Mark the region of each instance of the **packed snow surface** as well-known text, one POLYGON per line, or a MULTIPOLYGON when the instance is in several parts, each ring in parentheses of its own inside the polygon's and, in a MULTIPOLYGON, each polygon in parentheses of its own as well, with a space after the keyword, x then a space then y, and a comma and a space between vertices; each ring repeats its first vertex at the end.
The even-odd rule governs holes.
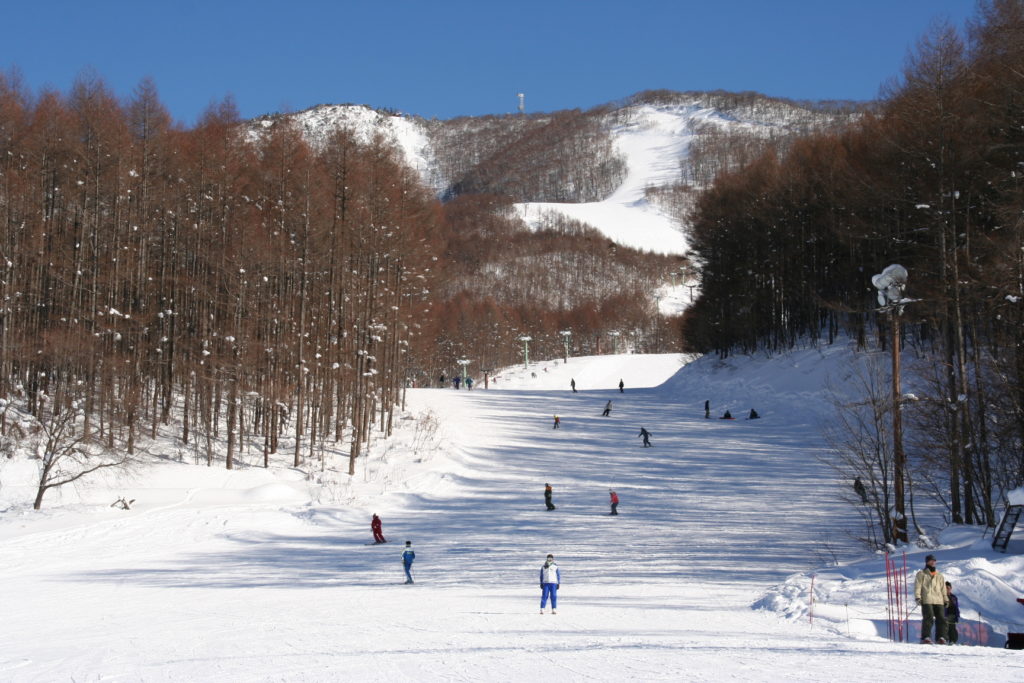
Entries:
MULTIPOLYGON (((40 512, 30 510, 32 462, 17 458, 0 464, 0 601, 4 636, 0 641, 0 681, 308 681, 931 680, 1024 681, 1022 655, 996 647, 899 645, 885 640, 886 592, 883 560, 853 543, 858 517, 839 497, 847 488, 821 463, 824 377, 842 385, 856 361, 842 344, 768 358, 616 355, 549 361, 503 370, 485 391, 481 377, 473 391, 434 387, 409 390, 407 411, 393 439, 375 441, 350 478, 342 449, 292 469, 287 449, 265 470, 258 447, 251 444, 235 471, 202 465, 203 450, 166 438, 146 445, 148 463, 129 475, 101 477, 49 494, 40 512), (539 614, 539 569, 547 553, 553 553, 563 573, 557 614, 539 614), (413 542, 415 585, 404 585, 400 557, 404 540, 413 542), (382 516, 387 545, 370 545, 371 514, 382 516), (544 509, 543 484, 552 484, 556 511, 544 509), (619 516, 609 516, 609 488, 620 496, 619 516), (109 507, 121 496, 134 501, 129 511, 109 507), (652 432, 652 448, 642 448, 639 428, 652 432), (752 406, 763 419, 742 420, 752 406), (726 408, 739 420, 717 420, 726 408)), ((1024 620, 1022 543, 1013 541, 1007 554, 993 553, 976 529, 946 529, 934 551, 959 593, 964 613, 1003 634, 1024 620)), ((906 560, 916 570, 927 550, 910 548, 906 560)))

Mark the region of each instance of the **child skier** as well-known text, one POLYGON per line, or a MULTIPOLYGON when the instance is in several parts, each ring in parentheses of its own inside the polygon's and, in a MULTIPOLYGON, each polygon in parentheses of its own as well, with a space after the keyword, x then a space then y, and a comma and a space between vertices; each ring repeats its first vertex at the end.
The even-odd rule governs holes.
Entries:
POLYGON ((406 577, 405 584, 410 584, 414 583, 411 573, 411 567, 415 558, 415 553, 411 546, 411 541, 406 541, 405 547, 402 555, 403 565, 406 577))

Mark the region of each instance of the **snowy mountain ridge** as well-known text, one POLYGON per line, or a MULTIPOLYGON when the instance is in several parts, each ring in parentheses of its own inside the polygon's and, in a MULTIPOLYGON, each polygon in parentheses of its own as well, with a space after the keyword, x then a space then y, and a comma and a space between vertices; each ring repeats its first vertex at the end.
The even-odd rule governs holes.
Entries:
MULTIPOLYGON (((688 249, 680 219, 648 199, 648 191, 676 186, 685 180, 691 142, 716 131, 756 140, 820 129, 850 120, 852 116, 847 110, 839 113, 814 109, 809 103, 804 105, 747 93, 655 93, 637 95, 620 104, 594 110, 593 116, 599 117, 627 167, 626 177, 616 190, 600 201, 584 203, 548 202, 522 202, 515 206, 527 225, 535 229, 543 226, 546 217, 557 213, 593 226, 612 241, 629 247, 668 254, 685 254, 688 249)), ((328 134, 338 128, 351 131, 359 141, 366 143, 379 135, 398 149, 406 164, 418 173, 424 184, 440 196, 445 194, 457 179, 444 176, 438 163, 437 126, 457 127, 471 125, 475 116, 441 122, 376 110, 364 105, 321 105, 282 118, 293 121, 312 144, 321 145, 328 134)), ((257 131, 275 125, 281 116, 266 116, 252 122, 257 131)), ((503 117, 514 123, 516 114, 503 117)))

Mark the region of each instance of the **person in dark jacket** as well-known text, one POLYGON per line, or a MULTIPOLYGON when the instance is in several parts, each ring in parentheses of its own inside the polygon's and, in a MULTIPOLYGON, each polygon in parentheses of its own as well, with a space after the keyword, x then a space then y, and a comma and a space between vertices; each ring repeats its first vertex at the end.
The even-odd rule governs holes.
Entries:
POLYGON ((620 379, 619 385, 620 393, 624 393, 624 383, 622 379, 620 379))
POLYGON ((651 433, 642 426, 638 436, 643 438, 643 447, 651 447, 650 440, 651 433))
POLYGON ((411 546, 411 541, 406 541, 404 550, 402 556, 403 566, 406 577, 405 584, 410 584, 414 583, 411 573, 411 568, 415 557, 415 553, 411 546))
POLYGON ((382 533, 382 522, 377 514, 373 514, 371 522, 371 528, 375 543, 387 543, 382 533))
POLYGON ((570 384, 573 393, 577 393, 575 380, 572 377, 570 384))
POLYGON ((751 420, 755 419, 759 419, 760 417, 756 410, 752 408, 751 409, 749 414, 747 418, 751 420))
POLYGON ((602 416, 609 416, 611 411, 612 406, 612 402, 610 399, 607 403, 605 408, 603 412, 602 411, 602 416))
POLYGON ((951 645, 958 642, 958 637, 957 624, 960 618, 960 613, 957 596, 953 593, 951 583, 947 581, 945 584, 949 602, 946 606, 945 611, 945 615, 948 633, 947 638, 947 643, 951 645))
POLYGON ((710 417, 710 404, 709 400, 706 400, 704 404, 704 410, 705 416, 704 414, 705 419, 709 419, 710 417))
POLYGON ((553 510, 557 508, 552 501, 553 490, 550 484, 546 482, 544 493, 544 497, 547 510, 553 510))
POLYGON ((866 489, 861 479, 858 476, 853 484, 853 488, 855 492, 861 499, 862 504, 866 505, 869 501, 866 489))
POLYGON ((551 614, 555 614, 557 605, 557 591, 560 586, 560 571, 554 560, 553 555, 548 554, 545 562, 540 571, 540 586, 542 593, 540 607, 540 613, 543 615, 547 600, 550 596, 551 606, 551 614))

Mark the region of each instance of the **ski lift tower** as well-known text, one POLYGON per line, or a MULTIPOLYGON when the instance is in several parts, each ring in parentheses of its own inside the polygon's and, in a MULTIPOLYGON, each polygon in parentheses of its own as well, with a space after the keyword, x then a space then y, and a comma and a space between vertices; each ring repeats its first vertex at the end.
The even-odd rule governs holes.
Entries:
POLYGON ((521 92, 517 94, 518 102, 518 111, 521 115, 525 113, 525 94, 521 92))

